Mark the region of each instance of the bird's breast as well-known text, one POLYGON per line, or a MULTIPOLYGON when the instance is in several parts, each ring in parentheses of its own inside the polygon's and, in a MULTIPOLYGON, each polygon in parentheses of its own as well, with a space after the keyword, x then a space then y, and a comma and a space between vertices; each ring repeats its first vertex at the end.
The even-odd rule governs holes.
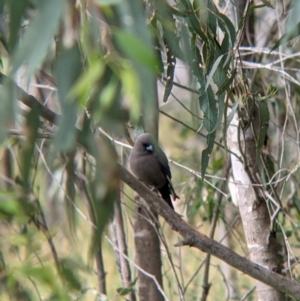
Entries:
POLYGON ((143 155, 137 156, 130 158, 130 166, 132 171, 135 175, 140 180, 147 184, 156 187, 154 188, 159 188, 163 187, 166 183, 167 182, 166 177, 161 169, 161 167, 157 159, 154 155, 150 154, 148 155, 143 155))

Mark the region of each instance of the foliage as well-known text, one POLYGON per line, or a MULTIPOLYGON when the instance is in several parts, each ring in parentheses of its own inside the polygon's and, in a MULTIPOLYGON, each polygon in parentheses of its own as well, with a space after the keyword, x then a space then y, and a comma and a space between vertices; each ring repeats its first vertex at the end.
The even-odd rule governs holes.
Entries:
MULTIPOLYGON (((163 84, 161 111, 174 119, 161 117, 160 127, 163 131, 164 144, 181 163, 175 161, 171 166, 174 171, 174 181, 180 191, 181 201, 176 210, 186 211, 189 222, 195 225, 204 224, 206 229, 214 214, 218 198, 222 199, 219 222, 223 219, 226 225, 228 202, 232 197, 224 184, 224 178, 228 180, 228 150, 225 139, 227 129, 236 111, 240 111, 241 103, 236 100, 236 95, 253 95, 259 110, 260 129, 257 139, 257 160, 263 162, 260 172, 266 189, 271 197, 268 201, 271 208, 276 194, 284 207, 277 219, 285 246, 287 271, 299 279, 296 267, 299 241, 299 124, 298 94, 299 90, 299 49, 297 41, 299 33, 299 1, 293 1, 287 19, 277 20, 274 15, 279 9, 267 1, 249 7, 240 22, 232 20, 226 8, 230 1, 223 1, 225 5, 209 0, 179 0, 172 6, 165 0, 108 0, 102 1, 80 0, 24 0, 16 5, 10 0, 1 0, 0 5, 1 76, 0 101, 1 179, 0 184, 0 266, 1 300, 86 300, 95 296, 103 300, 107 297, 91 287, 98 286, 92 261, 107 233, 107 227, 111 220, 115 202, 120 199, 117 161, 123 161, 128 152, 121 137, 128 137, 128 123, 138 126, 157 109, 156 88, 157 79, 163 84), (241 37, 249 15, 254 13, 258 16, 268 14, 273 26, 282 29, 276 41, 271 34, 263 40, 264 46, 242 47, 241 37), (181 64, 185 69, 188 80, 182 85, 180 70, 181 64), (246 82, 245 78, 252 76, 251 88, 246 82), (267 146, 266 132, 269 138, 267 146)), ((199 275, 181 266, 182 280, 178 280, 178 270, 169 271, 172 256, 180 261, 175 252, 165 260, 164 267, 170 295, 175 295, 176 285, 181 287, 187 301, 199 293, 199 287, 191 281, 199 275)), ((111 280, 108 294, 125 296, 136 289, 136 280, 128 288, 121 285, 118 277, 109 275, 111 280)), ((233 248, 244 254, 240 236, 240 227, 236 225, 233 248)), ((252 287, 243 279, 235 282, 239 296, 252 287)), ((198 263, 200 272, 202 256, 185 250, 184 255, 188 257, 192 254, 191 267, 198 263)), ((128 218, 126 224, 131 231, 130 221, 132 202, 129 196, 123 209, 128 218)), ((105 244, 109 263, 116 264, 111 255, 112 247, 105 244)), ((257 24, 258 39, 268 34, 257 24)), ((214 279, 220 283, 219 262, 214 262, 218 275, 214 279)), ((176 240, 173 234, 168 232, 170 239, 176 240)))

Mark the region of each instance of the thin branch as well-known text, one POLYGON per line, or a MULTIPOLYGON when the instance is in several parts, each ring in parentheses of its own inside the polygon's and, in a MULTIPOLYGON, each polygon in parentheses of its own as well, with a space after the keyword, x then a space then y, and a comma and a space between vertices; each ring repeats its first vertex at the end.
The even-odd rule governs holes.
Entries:
POLYGON ((240 301, 244 301, 245 300, 255 291, 256 287, 257 286, 253 286, 249 291, 244 294, 244 295, 240 300, 240 301))
MULTIPOLYGON (((201 301, 205 301, 207 298, 211 285, 211 283, 209 283, 209 277, 210 261, 211 255, 208 253, 206 257, 205 264, 205 269, 203 278, 202 291, 201 301)), ((217 201, 215 205, 213 214, 209 236, 210 239, 213 239, 214 237, 216 226, 218 220, 220 209, 221 202, 223 198, 224 194, 220 193, 218 197, 217 201)), ((230 164, 227 163, 227 167, 226 168, 224 178, 228 178, 230 168, 230 164)), ((223 181, 220 190, 221 191, 225 190, 227 183, 226 181, 223 181)))
POLYGON ((132 260, 119 249, 118 246, 114 245, 110 238, 105 235, 105 238, 113 248, 117 250, 120 254, 122 256, 129 262, 135 266, 135 268, 148 277, 152 279, 155 283, 157 288, 162 295, 166 301, 170 301, 169 300, 165 294, 162 287, 161 287, 156 278, 156 277, 151 274, 150 274, 143 269, 132 261, 132 260))
POLYGON ((36 107, 38 107, 40 111, 40 115, 47 120, 54 124, 56 119, 59 115, 50 110, 39 102, 37 100, 34 96, 28 94, 10 79, 7 76, 0 72, 0 84, 2 84, 6 81, 8 81, 11 83, 16 94, 16 97, 27 106, 31 108, 36 107))
MULTIPOLYGON (((179 120, 176 118, 161 110, 159 112, 169 118, 178 123, 182 125, 188 129, 192 131, 198 135, 202 137, 207 138, 206 135, 203 134, 197 130, 191 127, 185 123, 180 120, 179 120)), ((226 148, 220 143, 216 141, 213 143, 215 144, 221 148, 225 150, 235 156, 240 160, 242 159, 237 156, 239 155, 237 155, 228 149, 224 149, 226 148)))
MULTIPOLYGON (((102 247, 102 239, 103 238, 99 237, 98 247, 95 252, 94 254, 97 268, 98 288, 100 293, 106 294, 106 276, 103 258, 102 247)), ((86 181, 83 180, 82 177, 75 177, 75 182, 79 189, 83 194, 85 198, 89 215, 91 221, 95 226, 96 224, 96 218, 94 213, 92 201, 86 185, 86 181)), ((85 160, 83 157, 83 165, 82 172, 84 176, 86 173, 86 169, 85 160)))

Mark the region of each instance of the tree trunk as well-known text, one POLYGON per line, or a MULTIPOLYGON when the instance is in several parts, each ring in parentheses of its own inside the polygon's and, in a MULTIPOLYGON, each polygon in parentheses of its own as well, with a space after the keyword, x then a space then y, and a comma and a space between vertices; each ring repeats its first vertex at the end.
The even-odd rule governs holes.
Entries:
MULTIPOLYGON (((112 235, 114 239, 114 243, 117 248, 115 250, 116 257, 120 275, 122 280, 122 284, 124 288, 131 288, 133 283, 131 276, 131 271, 129 263, 123 254, 128 256, 127 244, 125 235, 123 218, 122 213, 120 200, 117 200, 114 206, 114 216, 112 224, 112 235)), ((126 300, 131 301, 136 301, 136 297, 134 292, 132 289, 126 296, 126 300)))
MULTIPOLYGON (((231 154, 231 158, 233 174, 237 188, 238 196, 238 203, 244 230, 250 257, 252 261, 265 267, 273 271, 281 273, 280 258, 277 250, 276 237, 270 233, 270 217, 265 199, 260 199, 258 191, 255 191, 252 184, 260 184, 258 180, 253 183, 253 177, 258 178, 258 162, 256 162, 256 141, 251 125, 243 132, 239 127, 237 116, 231 124, 228 130, 228 145, 231 151, 243 159, 243 163, 235 156, 231 154)), ((275 289, 257 281, 256 288, 258 299, 262 301, 269 300, 276 301, 285 300, 284 295, 275 289)))
MULTIPOLYGON (((159 239, 153 224, 153 220, 158 218, 157 214, 152 211, 150 215, 148 210, 145 210, 144 206, 140 205, 140 199, 137 195, 135 199, 137 205, 135 209, 134 237, 136 254, 135 255, 135 262, 145 271, 155 277, 160 286, 162 286, 161 262, 160 245, 159 239)), ((147 300, 163 301, 164 299, 157 286, 154 280, 143 272, 139 270, 138 274, 139 284, 139 297, 140 301, 149 301, 147 300)))

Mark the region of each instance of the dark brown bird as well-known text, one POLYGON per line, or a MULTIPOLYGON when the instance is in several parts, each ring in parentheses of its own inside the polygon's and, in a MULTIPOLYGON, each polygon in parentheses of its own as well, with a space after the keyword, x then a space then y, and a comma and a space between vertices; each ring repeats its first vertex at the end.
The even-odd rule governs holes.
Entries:
POLYGON ((129 161, 130 167, 132 171, 139 180, 152 187, 153 187, 159 191, 162 197, 168 204, 174 210, 170 195, 172 195, 174 201, 179 198, 176 194, 172 185, 171 180, 171 172, 169 167, 168 160, 165 154, 159 146, 152 135, 148 133, 143 133, 145 134, 141 134, 135 142, 134 146, 130 154, 129 161))

